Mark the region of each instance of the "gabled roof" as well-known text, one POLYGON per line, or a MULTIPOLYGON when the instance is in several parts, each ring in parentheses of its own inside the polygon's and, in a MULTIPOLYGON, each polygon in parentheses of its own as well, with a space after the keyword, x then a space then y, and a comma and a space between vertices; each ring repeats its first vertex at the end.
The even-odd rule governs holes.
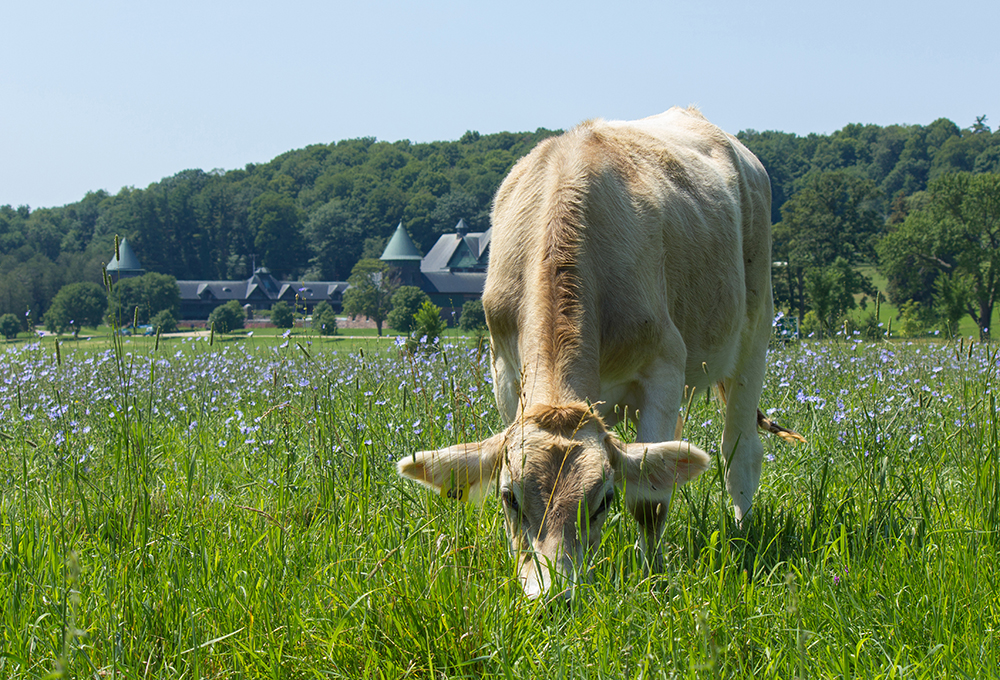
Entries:
POLYGON ((464 233, 446 234, 441 236, 421 263, 421 272, 425 274, 435 272, 444 272, 454 270, 466 270, 485 271, 489 259, 488 255, 491 236, 491 228, 485 232, 479 233, 464 233))
POLYGON ((177 281, 182 300, 215 300, 226 301, 235 299, 243 301, 246 281, 199 281, 195 280, 187 281, 177 281))
POLYGON ((234 281, 177 281, 182 300, 216 300, 225 301, 234 299, 243 302, 252 301, 283 300, 293 305, 297 294, 302 301, 317 302, 323 300, 338 300, 349 285, 345 282, 276 281, 269 272, 258 269, 250 280, 234 281))
POLYGON ((400 222, 393 235, 390 239, 380 259, 388 262, 397 261, 421 261, 423 257, 400 222))
POLYGON ((145 271, 137 257, 129 245, 126 239, 122 239, 119 244, 118 253, 106 266, 106 271, 145 271))
POLYGON ((252 277, 245 282, 245 296, 248 300, 255 289, 260 289, 266 298, 273 298, 278 296, 279 290, 278 282, 273 277, 268 269, 264 267, 260 267, 254 271, 252 277))

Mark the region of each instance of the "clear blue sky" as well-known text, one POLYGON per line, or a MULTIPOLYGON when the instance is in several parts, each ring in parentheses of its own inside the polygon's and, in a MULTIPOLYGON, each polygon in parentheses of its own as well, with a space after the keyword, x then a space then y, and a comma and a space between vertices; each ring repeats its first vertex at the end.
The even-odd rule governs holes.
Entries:
POLYGON ((675 0, 592 2, 427 0, 423 2, 283 0, 178 0, 163 2, 92 0, 9 0, 0 9, 0 204, 50 207, 77 201, 89 190, 144 186, 185 169, 234 169, 303 146, 363 136, 419 142, 458 139, 467 129, 485 133, 569 127, 590 117, 631 119, 662 111, 672 105, 698 104, 708 118, 731 133, 746 129, 830 133, 849 123, 927 123, 944 116, 966 128, 984 113, 993 128, 1000 124, 1000 2, 990 0, 889 2, 848 0, 838 2, 675 0))

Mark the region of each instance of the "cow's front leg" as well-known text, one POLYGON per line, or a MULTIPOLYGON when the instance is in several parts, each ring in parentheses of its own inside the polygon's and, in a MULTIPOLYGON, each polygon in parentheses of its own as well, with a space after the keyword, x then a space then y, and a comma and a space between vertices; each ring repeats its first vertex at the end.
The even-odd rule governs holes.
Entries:
POLYGON ((644 574, 659 573, 663 571, 663 560, 660 542, 665 524, 669 502, 669 497, 666 502, 646 501, 639 501, 627 503, 630 513, 635 519, 639 528, 638 538, 636 548, 643 566, 644 574))
MULTIPOLYGON (((637 386, 635 402, 638 414, 636 442, 651 443, 669 441, 674 433, 684 389, 683 356, 678 356, 670 360, 659 361, 643 374, 637 386)), ((646 498, 631 497, 626 491, 626 505, 638 524, 639 532, 637 544, 647 573, 658 573, 663 571, 663 558, 660 544, 673 489, 669 488, 658 488, 652 497, 646 498)), ((684 347, 678 334, 676 347, 684 347)))

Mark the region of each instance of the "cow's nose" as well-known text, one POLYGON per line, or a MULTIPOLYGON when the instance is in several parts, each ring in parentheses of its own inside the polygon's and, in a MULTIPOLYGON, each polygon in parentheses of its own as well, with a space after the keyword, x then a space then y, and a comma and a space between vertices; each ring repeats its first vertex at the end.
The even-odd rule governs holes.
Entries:
POLYGON ((544 589, 537 579, 530 579, 528 580, 523 580, 522 584, 524 592, 527 598, 533 600, 537 599, 543 595, 545 591, 544 589))
POLYGON ((551 585, 551 581, 550 570, 544 566, 536 562, 529 562, 523 566, 519 577, 526 597, 533 600, 543 597, 547 592, 551 585))
POLYGON ((576 571, 573 562, 567 556, 560 559, 557 568, 548 559, 536 557, 522 565, 519 577, 526 597, 532 600, 543 598, 550 602, 560 600, 567 602, 572 601, 576 576, 576 571))

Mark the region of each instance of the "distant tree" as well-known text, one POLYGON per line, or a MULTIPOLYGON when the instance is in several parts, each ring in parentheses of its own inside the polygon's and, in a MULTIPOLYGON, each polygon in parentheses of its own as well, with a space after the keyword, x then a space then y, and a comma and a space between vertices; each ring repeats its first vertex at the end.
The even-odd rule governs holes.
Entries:
POLYGON ((391 274, 387 264, 377 259, 362 259, 354 267, 348 281, 350 287, 343 295, 343 308, 345 313, 353 317, 366 316, 376 322, 377 334, 381 336, 383 323, 392 307, 391 298, 398 286, 391 274))
POLYGON ((1000 130, 992 136, 996 139, 993 146, 985 150, 977 156, 973 171, 976 173, 1000 173, 1000 130))
POLYGON ((101 324, 107 304, 107 295, 104 289, 96 283, 75 283, 62 287, 53 300, 43 319, 47 329, 58 334, 71 330, 77 336, 81 327, 96 327, 101 324))
POLYGON ((483 333, 487 331, 487 326, 484 308, 481 300, 469 300, 464 303, 462 309, 459 321, 459 326, 463 331, 479 334, 483 333))
POLYGON ((301 228, 302 216, 293 199, 289 196, 272 191, 268 191, 255 198, 251 204, 248 218, 254 233, 254 246, 263 263, 274 272, 289 275, 297 272, 305 266, 307 258, 307 251, 301 228))
POLYGON ((179 316, 180 302, 180 291, 173 276, 156 273, 148 273, 139 277, 122 279, 115 284, 108 295, 108 316, 112 323, 127 326, 135 320, 138 324, 145 324, 160 311, 169 310, 175 317, 179 316))
POLYGON ((806 270, 805 277, 806 290, 814 312, 824 334, 831 336, 835 334, 847 312, 857 306, 855 295, 865 293, 874 294, 872 283, 869 279, 859 273, 843 258, 836 258, 832 264, 826 267, 816 267, 806 270))
POLYGON ((873 181, 857 177, 846 171, 839 170, 812 174, 804 185, 782 208, 782 220, 775 228, 775 240, 789 261, 801 266, 827 266, 839 257, 846 259, 851 265, 874 256, 874 242, 882 227, 883 219, 878 210, 881 195, 873 181))
MULTIPOLYGON (((22 317, 27 310, 31 310, 27 320, 28 324, 40 322, 40 313, 50 305, 52 300, 65 282, 65 270, 43 254, 33 253, 26 244, 16 251, 5 253, 1 244, 0 246, 0 314, 8 312, 22 317)), ((0 244, 5 240, 0 235, 0 244)))
POLYGON ((361 260, 370 259, 378 260, 384 251, 387 243, 387 239, 379 236, 371 236, 364 239, 361 255, 361 260))
POLYGON ((306 278, 310 280, 345 280, 361 254, 363 229, 356 218, 340 199, 333 199, 313 211, 305 225, 304 231, 312 254, 309 261, 310 273, 306 278))
MULTIPOLYGON (((880 193, 872 180, 863 179, 843 170, 812 174, 806 183, 782 208, 783 220, 773 228, 775 257, 786 262, 775 288, 775 297, 795 311, 800 323, 811 306, 805 273, 812 269, 814 281, 818 282, 816 270, 832 266, 837 259, 842 259, 850 266, 873 257, 875 243, 884 222, 877 209, 880 193)), ((829 277, 840 276, 835 270, 829 277)), ((813 290, 823 289, 814 285, 813 290)))
POLYGON ((215 331, 222 333, 229 333, 243 328, 245 316, 242 306, 235 300, 231 300, 226 303, 214 309, 211 313, 208 320, 210 326, 214 326, 215 331))
POLYGON ((294 312, 291 306, 283 301, 279 301, 273 304, 270 311, 270 318, 271 322, 276 328, 283 329, 293 328, 294 322, 294 312))
POLYGON ((18 318, 13 314, 8 313, 0 316, 0 334, 7 340, 15 339, 21 329, 21 324, 18 318))
MULTIPOLYGON (((930 203, 925 209, 912 211, 902 224, 879 242, 880 269, 889 275, 899 275, 908 262, 918 262, 936 270, 959 278, 945 285, 960 284, 966 304, 966 311, 978 325, 981 341, 989 340, 993 308, 1000 293, 1000 174, 992 173, 980 174, 959 173, 940 176, 929 185, 930 203)), ((939 298, 945 293, 939 289, 939 298)))
MULTIPOLYGON (((435 223, 436 229, 436 236, 453 229, 460 219, 464 219, 471 231, 484 231, 488 226, 488 201, 485 206, 473 196, 461 189, 455 189, 437 200, 435 209, 431 216, 435 223)), ((428 243, 433 245, 433 239, 428 243)), ((499 181, 495 184, 499 187, 499 181)))
POLYGON ((325 300, 316 305, 313 311, 312 318, 312 327, 323 336, 337 335, 338 325, 336 315, 332 307, 325 300))
POLYGON ((429 297, 420 288, 413 286, 402 286, 397 289, 392 298, 392 308, 387 317, 387 321, 390 328, 403 333, 409 333, 414 327, 414 316, 425 301, 429 301, 429 297))
POLYGON ((936 263, 919 256, 917 252, 926 252, 926 247, 903 246, 900 238, 909 241, 916 237, 912 229, 903 229, 904 222, 912 213, 924 214, 930 203, 930 194, 922 191, 894 202, 895 206, 886 226, 887 232, 876 245, 878 271, 887 278, 886 291, 889 300, 898 306, 908 300, 917 300, 927 307, 934 307, 934 283, 941 270, 936 263), (884 252, 888 248, 893 251, 893 257, 886 257, 884 252))
POLYGON ((178 331, 177 320, 171 310, 162 310, 151 318, 150 323, 159 333, 174 333, 178 331))

